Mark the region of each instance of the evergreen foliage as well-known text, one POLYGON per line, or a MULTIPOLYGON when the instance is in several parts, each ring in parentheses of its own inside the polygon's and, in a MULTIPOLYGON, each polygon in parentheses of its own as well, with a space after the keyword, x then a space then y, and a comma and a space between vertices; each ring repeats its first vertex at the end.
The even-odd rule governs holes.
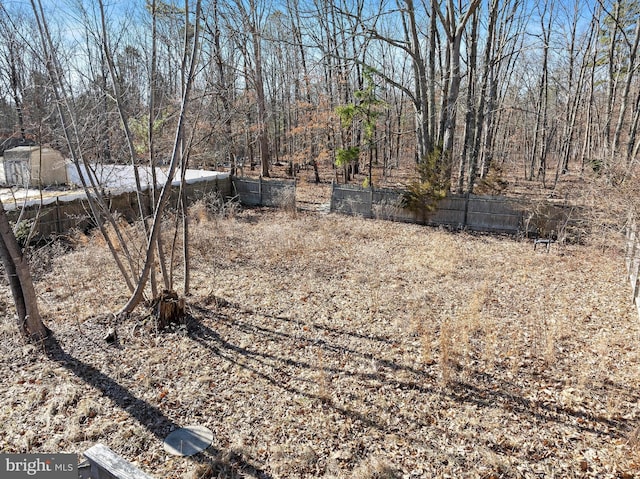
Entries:
POLYGON ((407 190, 402 197, 402 207, 406 208, 418 215, 421 221, 426 222, 429 214, 435 209, 437 202, 445 197, 447 192, 447 178, 442 177, 437 166, 442 153, 441 148, 437 147, 417 164, 416 169, 417 177, 407 185, 407 190))

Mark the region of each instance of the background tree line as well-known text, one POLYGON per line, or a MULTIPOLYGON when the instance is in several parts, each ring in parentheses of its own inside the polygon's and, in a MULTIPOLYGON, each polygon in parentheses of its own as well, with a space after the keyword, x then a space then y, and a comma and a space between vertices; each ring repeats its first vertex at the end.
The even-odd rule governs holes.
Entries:
POLYGON ((54 53, 68 87, 69 105, 82 150, 91 161, 151 161, 156 164, 168 163, 182 90, 183 37, 193 36, 197 22, 202 38, 193 87, 194 101, 184 119, 191 140, 190 161, 196 167, 228 166, 243 160, 256 166, 267 177, 274 162, 335 164, 340 151, 357 146, 359 154, 342 163, 347 177, 362 166, 376 164, 385 175, 397 166, 418 163, 435 151, 439 158, 433 165, 441 182, 457 191, 469 191, 496 166, 515 165, 524 178, 551 185, 571 168, 596 170, 617 183, 632 176, 640 147, 637 131, 640 120, 640 86, 638 79, 639 4, 635 1, 552 1, 494 0, 419 2, 412 0, 352 1, 296 0, 206 0, 199 15, 186 21, 182 2, 100 2, 96 0, 77 0, 64 3, 43 2, 42 12, 50 30, 53 52, 42 51, 32 7, 28 2, 5 2, 0 9, 0 107, 3 136, 25 136, 66 149, 52 85, 46 71, 46 56, 54 53), (376 115, 340 122, 339 108, 363 104, 376 115))

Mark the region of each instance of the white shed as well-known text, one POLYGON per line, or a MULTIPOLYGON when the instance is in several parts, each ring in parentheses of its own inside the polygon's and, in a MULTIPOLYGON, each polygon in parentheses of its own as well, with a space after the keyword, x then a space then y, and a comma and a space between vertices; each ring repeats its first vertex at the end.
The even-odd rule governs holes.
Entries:
POLYGON ((31 146, 21 146, 4 151, 4 164, 5 182, 9 185, 16 185, 26 187, 36 187, 67 184, 68 180, 65 160, 61 153, 49 147, 31 146))

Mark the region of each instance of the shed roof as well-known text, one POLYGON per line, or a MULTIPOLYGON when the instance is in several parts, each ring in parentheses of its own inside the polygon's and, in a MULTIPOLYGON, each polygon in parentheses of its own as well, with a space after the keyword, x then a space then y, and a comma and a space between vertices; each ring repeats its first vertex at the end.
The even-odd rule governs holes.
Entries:
POLYGON ((39 150, 46 151, 58 151, 53 148, 47 146, 31 145, 21 145, 5 150, 5 154, 9 152, 31 152, 39 150))

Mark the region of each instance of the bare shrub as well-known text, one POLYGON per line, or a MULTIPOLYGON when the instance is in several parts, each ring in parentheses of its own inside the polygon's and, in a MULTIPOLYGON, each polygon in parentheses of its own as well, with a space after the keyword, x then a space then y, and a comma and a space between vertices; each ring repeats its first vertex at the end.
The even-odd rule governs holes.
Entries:
POLYGON ((383 220, 393 220, 399 217, 402 210, 402 200, 403 199, 399 198, 395 200, 385 199, 378 203, 372 205, 372 211, 374 219, 383 220))
POLYGON ((52 271, 55 258, 64 255, 72 249, 72 244, 68 241, 62 238, 57 238, 46 244, 39 246, 30 246, 25 250, 31 269, 33 279, 37 281, 43 278, 48 273, 52 271))
POLYGON ((202 222, 208 220, 217 220, 235 217, 238 213, 240 209, 239 197, 237 196, 226 200, 219 191, 214 191, 206 194, 199 200, 192 205, 190 209, 190 213, 197 221, 202 222))
POLYGON ((524 223, 524 234, 532 235, 536 238, 542 238, 556 241, 562 244, 569 243, 580 243, 588 233, 588 224, 583 221, 577 220, 580 215, 578 209, 574 206, 566 204, 555 205, 550 203, 545 200, 533 200, 528 205, 524 223))
POLYGON ((274 202, 275 205, 289 214, 294 217, 297 215, 296 196, 296 192, 295 188, 282 188, 275 197, 274 202))

